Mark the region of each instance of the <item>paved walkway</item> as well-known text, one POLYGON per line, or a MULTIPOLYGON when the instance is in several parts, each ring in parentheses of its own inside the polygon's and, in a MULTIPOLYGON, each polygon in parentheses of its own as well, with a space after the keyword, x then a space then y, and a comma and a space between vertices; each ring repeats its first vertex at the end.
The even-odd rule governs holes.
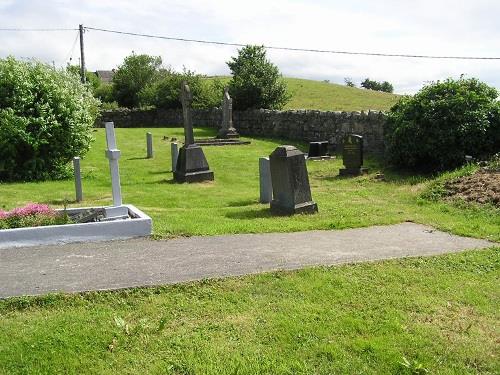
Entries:
POLYGON ((451 235, 426 226, 410 223, 335 231, 317 231, 271 234, 248 234, 224 236, 183 238, 160 241, 140 239, 108 242, 71 244, 54 246, 0 249, 0 298, 14 296, 43 294, 49 292, 69 292, 116 289, 129 287, 167 284, 209 278, 248 274, 281 269, 293 269, 314 265, 328 265, 412 256, 426 256, 492 246, 491 242, 451 235))

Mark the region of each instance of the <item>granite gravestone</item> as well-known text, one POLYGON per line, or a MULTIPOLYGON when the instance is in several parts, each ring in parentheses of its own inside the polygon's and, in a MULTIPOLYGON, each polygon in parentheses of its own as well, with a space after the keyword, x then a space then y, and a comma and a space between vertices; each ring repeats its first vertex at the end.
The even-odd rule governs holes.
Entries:
POLYGON ((293 146, 278 146, 270 156, 270 164, 273 195, 273 199, 270 206, 272 214, 283 215, 292 215, 298 213, 314 213, 318 211, 317 205, 312 199, 304 153, 293 146))
POLYGON ((185 141, 184 145, 180 148, 175 171, 174 172, 174 180, 178 182, 200 182, 214 179, 214 175, 209 166, 202 149, 199 145, 195 144, 194 138, 191 109, 192 97, 189 87, 185 81, 181 86, 181 99, 183 110, 185 141))
POLYGON ((224 139, 239 138, 239 135, 236 130, 233 126, 232 115, 232 99, 229 94, 227 86, 224 91, 223 104, 222 108, 223 110, 222 114, 223 116, 222 121, 221 128, 218 133, 217 138, 224 139))
POLYGON ((326 158, 330 157, 330 155, 328 151, 328 141, 320 141, 318 142, 310 142, 309 145, 308 158, 326 158))
POLYGON ((367 172, 367 168, 362 168, 363 162, 363 137, 359 135, 353 134, 347 134, 343 140, 343 163, 345 167, 344 169, 340 169, 339 174, 342 176, 348 175, 353 176, 357 176, 367 172))

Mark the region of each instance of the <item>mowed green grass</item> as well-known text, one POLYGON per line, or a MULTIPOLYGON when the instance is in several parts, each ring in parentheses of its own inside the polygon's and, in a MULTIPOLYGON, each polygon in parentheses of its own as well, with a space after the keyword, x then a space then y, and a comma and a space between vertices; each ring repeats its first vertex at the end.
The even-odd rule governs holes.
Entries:
POLYGON ((485 374, 498 374, 500 369, 498 354, 499 326, 499 247, 485 250, 428 258, 418 258, 325 268, 313 268, 290 272, 281 272, 155 288, 0 300, 0 374, 331 374, 425 374, 485 374))
MULTIPOLYGON (((396 103, 401 96, 400 95, 381 92, 353 87, 348 87, 344 85, 320 81, 296 78, 284 77, 291 95, 291 99, 284 108, 284 110, 302 109, 329 111, 363 111, 372 110, 387 111, 396 103)), ((219 77, 223 82, 228 83, 230 79, 229 77, 219 77)))
MULTIPOLYGON (((428 177, 406 176, 383 170, 378 161, 368 157, 365 164, 371 169, 370 175, 354 178, 340 178, 337 173, 342 166, 341 159, 307 162, 313 199, 318 203, 319 213, 315 215, 298 215, 291 217, 272 217, 268 204, 259 204, 259 184, 258 157, 269 155, 279 144, 294 143, 290 141, 249 138, 251 145, 217 147, 204 146, 204 151, 211 168, 215 174, 215 181, 196 184, 178 184, 173 182, 170 157, 170 141, 163 140, 164 136, 183 139, 181 128, 116 129, 118 147, 122 150, 120 169, 124 202, 135 205, 153 218, 154 234, 159 237, 186 235, 209 235, 239 233, 285 232, 319 229, 338 229, 412 221, 427 224, 458 234, 500 241, 500 214, 498 209, 433 201, 421 198, 421 194, 434 179, 428 177), (154 159, 146 159, 146 131, 153 132, 155 155, 154 159), (379 170, 385 173, 386 181, 380 181, 374 177, 379 170)), ((31 202, 47 203, 61 208, 67 200, 70 207, 78 206, 74 201, 74 181, 70 179, 63 181, 0 184, 0 208, 9 209, 31 202)), ((104 129, 98 129, 95 133, 96 140, 90 152, 82 161, 84 201, 79 206, 108 205, 112 203, 108 161, 104 156, 105 142, 104 129)), ((196 129, 196 137, 206 137, 215 135, 214 129, 196 129)), ((298 143, 298 147, 306 151, 305 145, 298 143)))

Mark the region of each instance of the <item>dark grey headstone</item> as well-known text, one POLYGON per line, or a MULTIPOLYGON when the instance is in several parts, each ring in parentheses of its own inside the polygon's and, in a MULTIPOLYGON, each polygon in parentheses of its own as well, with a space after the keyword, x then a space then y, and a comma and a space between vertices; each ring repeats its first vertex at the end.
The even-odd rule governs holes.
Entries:
POLYGON ((183 82, 181 88, 181 98, 183 110, 185 137, 185 142, 184 146, 180 148, 177 161, 176 168, 173 174, 175 182, 186 182, 190 183, 195 182, 209 181, 214 180, 214 174, 209 168, 208 163, 201 147, 194 143, 193 127, 192 120, 191 109, 192 95, 186 82, 183 82))
POLYGON ((175 172, 174 170, 174 179, 178 182, 185 182, 189 183, 206 181, 210 181, 214 180, 214 173, 209 168, 209 166, 202 149, 199 145, 195 144, 185 145, 180 148, 175 172))
POLYGON ((329 156, 328 147, 328 141, 321 141, 317 142, 311 142, 309 143, 309 147, 308 158, 329 156))
POLYGON ((343 139, 343 163, 346 169, 340 169, 340 175, 358 175, 362 174, 368 170, 366 168, 362 168, 363 162, 363 137, 359 135, 353 134, 347 134, 343 139))
POLYGON ((314 213, 318 211, 317 205, 312 199, 305 158, 303 153, 293 146, 278 146, 270 156, 270 164, 273 193, 273 199, 271 202, 271 213, 279 215, 292 215, 298 213, 314 213))

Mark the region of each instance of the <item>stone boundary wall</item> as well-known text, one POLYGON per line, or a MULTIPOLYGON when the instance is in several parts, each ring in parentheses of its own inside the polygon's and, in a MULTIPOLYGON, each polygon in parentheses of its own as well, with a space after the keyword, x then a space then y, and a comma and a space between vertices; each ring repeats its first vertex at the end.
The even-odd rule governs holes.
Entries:
MULTIPOLYGON (((349 132, 353 132, 364 137, 364 151, 375 153, 382 153, 384 148, 383 135, 383 130, 386 119, 385 113, 379 111, 343 112, 333 112, 310 110, 291 110, 287 111, 265 110, 250 110, 246 111, 233 111, 233 124, 241 135, 269 137, 274 137, 308 142, 328 140, 335 149, 340 151, 340 144, 343 135, 349 132)), ((96 127, 101 127, 103 121, 113 121, 116 127, 130 128, 145 127, 181 127, 183 122, 181 110, 135 110, 121 109, 114 111, 103 111, 100 118, 96 123, 96 127)), ((209 110, 192 110, 193 122, 195 126, 219 128, 222 121, 222 110, 216 108, 209 110)))

